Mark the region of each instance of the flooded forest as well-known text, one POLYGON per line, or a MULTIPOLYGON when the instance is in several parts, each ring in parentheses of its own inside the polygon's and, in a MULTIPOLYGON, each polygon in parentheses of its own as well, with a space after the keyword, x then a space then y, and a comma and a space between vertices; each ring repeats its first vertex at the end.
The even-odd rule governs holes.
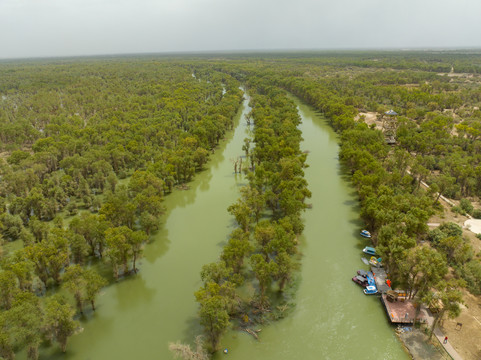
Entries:
POLYGON ((359 272, 375 269, 360 261, 371 246, 376 256, 370 259, 389 276, 389 290, 411 305, 414 316, 408 325, 431 350, 441 355, 454 350, 465 359, 480 358, 481 345, 471 339, 481 337, 481 145, 481 54, 457 51, 389 52, 343 52, 226 54, 187 56, 122 56, 0 61, 0 357, 4 359, 219 359, 227 356, 234 359, 323 359, 358 358, 408 359, 412 353, 397 329, 381 292, 371 297, 350 279, 359 272), (435 339, 449 337, 449 349, 435 339))

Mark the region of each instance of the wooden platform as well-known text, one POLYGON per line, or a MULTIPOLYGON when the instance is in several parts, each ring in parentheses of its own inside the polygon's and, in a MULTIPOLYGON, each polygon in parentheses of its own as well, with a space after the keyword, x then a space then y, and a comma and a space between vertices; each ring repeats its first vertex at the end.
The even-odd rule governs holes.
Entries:
MULTIPOLYGON (((411 300, 401 301, 389 302, 385 293, 381 295, 381 300, 386 310, 389 319, 391 323, 400 324, 412 324, 414 321, 416 310, 411 300)), ((425 316, 424 312, 420 312, 418 316, 418 321, 425 322, 425 316)))

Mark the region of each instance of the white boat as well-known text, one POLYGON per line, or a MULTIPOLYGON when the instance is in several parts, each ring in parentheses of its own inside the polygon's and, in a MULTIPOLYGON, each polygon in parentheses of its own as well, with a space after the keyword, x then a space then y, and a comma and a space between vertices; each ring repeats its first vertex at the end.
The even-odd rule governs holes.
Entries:
POLYGON ((371 236, 370 232, 366 230, 362 230, 360 233, 360 235, 366 238, 371 238, 371 236))
POLYGON ((375 256, 377 255, 376 252, 375 248, 366 246, 363 250, 364 253, 370 255, 375 256))
POLYGON ((374 286, 368 285, 370 286, 368 286, 363 290, 364 294, 368 295, 372 295, 377 293, 378 292, 376 287, 374 286))

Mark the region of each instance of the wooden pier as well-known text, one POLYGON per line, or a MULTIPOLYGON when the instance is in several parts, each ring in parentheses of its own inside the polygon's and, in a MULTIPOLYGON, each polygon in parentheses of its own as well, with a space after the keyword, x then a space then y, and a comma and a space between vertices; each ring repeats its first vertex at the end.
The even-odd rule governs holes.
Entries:
MULTIPOLYGON (((381 296, 381 301, 386 310, 386 312, 391 323, 398 324, 413 324, 416 313, 416 309, 412 301, 407 299, 406 293, 398 291, 394 291, 400 296, 396 295, 397 299, 392 302, 388 300, 387 292, 391 289, 385 280, 388 280, 388 276, 384 268, 381 267, 371 266, 371 272, 373 273, 377 289, 381 296)), ((418 321, 425 322, 425 314, 421 311, 418 317, 418 321)))
MULTIPOLYGON (((414 305, 411 300, 399 300, 392 302, 388 301, 386 293, 381 295, 381 300, 386 310, 389 319, 391 323, 398 324, 413 324, 416 312, 416 309, 414 305)), ((418 316, 418 321, 425 322, 425 314, 421 311, 418 316)))

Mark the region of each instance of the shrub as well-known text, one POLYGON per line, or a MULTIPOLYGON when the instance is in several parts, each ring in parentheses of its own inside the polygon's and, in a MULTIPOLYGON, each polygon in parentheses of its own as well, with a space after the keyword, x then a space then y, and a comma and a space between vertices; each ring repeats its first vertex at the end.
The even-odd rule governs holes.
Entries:
POLYGON ((428 232, 428 240, 431 242, 435 245, 439 244, 439 242, 443 239, 447 237, 447 235, 441 230, 438 228, 436 228, 428 232))
POLYGON ((472 213, 473 218, 477 219, 481 219, 481 210, 479 209, 475 209, 472 213))
POLYGON ((30 157, 30 154, 27 152, 19 150, 15 150, 17 151, 13 151, 9 157, 8 156, 7 161, 9 164, 13 164, 18 165, 21 161, 26 159, 30 157))
POLYGON ((452 222, 448 222, 440 225, 438 229, 442 231, 446 236, 453 236, 451 237, 461 236, 463 232, 461 227, 458 225, 452 222))
POLYGON ((477 295, 481 294, 481 263, 477 260, 472 260, 465 264, 462 269, 461 274, 464 280, 466 280, 468 288, 470 292, 477 295))
POLYGON ((76 203, 73 201, 72 201, 66 206, 66 210, 68 214, 68 215, 72 216, 77 214, 78 213, 78 209, 76 203))
POLYGON ((19 215, 12 215, 8 213, 3 213, 0 218, 0 229, 2 229, 2 233, 5 238, 9 241, 13 241, 18 239, 23 228, 23 221, 19 215))
POLYGON ((463 215, 465 215, 465 211, 459 206, 453 206, 451 209, 452 212, 455 213, 463 215))
POLYGON ((468 199, 464 199, 464 198, 460 200, 460 205, 461 209, 463 209, 466 213, 471 215, 473 212, 474 208, 470 201, 468 199))

